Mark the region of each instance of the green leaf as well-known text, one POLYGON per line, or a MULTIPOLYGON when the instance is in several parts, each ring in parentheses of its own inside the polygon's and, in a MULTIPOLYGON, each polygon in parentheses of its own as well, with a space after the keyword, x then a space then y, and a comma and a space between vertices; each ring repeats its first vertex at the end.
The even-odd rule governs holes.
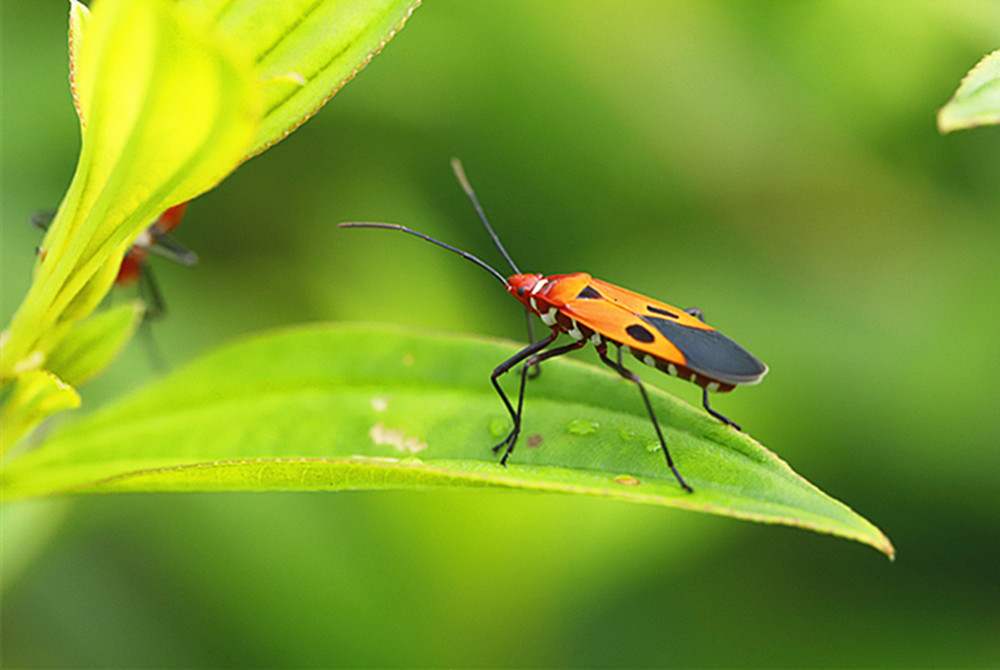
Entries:
MULTIPOLYGON (((313 115, 372 59, 404 25, 421 0, 287 0, 283 2, 268 0, 187 0, 179 6, 220 37, 225 37, 253 59, 264 93, 265 116, 247 158, 258 154, 287 136, 313 115)), ((77 0, 70 0, 70 50, 71 80, 75 107, 84 125, 89 107, 87 72, 81 77, 76 63, 79 47, 89 27, 90 11, 77 0)))
POLYGON ((130 302, 104 310, 76 323, 51 353, 46 363, 48 369, 69 384, 77 386, 100 373, 114 360, 131 338, 142 319, 145 309, 141 301, 130 302))
POLYGON ((74 105, 82 127, 84 126, 87 114, 84 109, 84 105, 88 104, 90 100, 82 100, 77 91, 78 86, 82 89, 88 91, 92 90, 92 86, 89 82, 81 84, 79 80, 79 73, 76 65, 83 40, 90 17, 89 9, 78 0, 70 0, 69 29, 69 35, 68 44, 69 48, 70 82, 74 105))
POLYGON ((1000 123, 1000 51, 995 51, 985 57, 966 75, 953 97, 938 113, 938 126, 941 133, 983 125, 1000 123))
POLYGON ((75 321, 87 317, 111 288, 123 256, 139 234, 165 209, 207 191, 236 167, 250 147, 259 127, 262 96, 254 68, 245 55, 167 0, 102 0, 89 15, 74 4, 71 11, 74 98, 81 116, 82 136, 81 154, 72 183, 42 243, 45 251, 30 289, 14 317, 0 353, 0 375, 5 379, 40 363, 63 337, 75 321))
POLYGON ((51 373, 37 370, 32 370, 19 374, 5 389, 5 395, 0 416, 0 453, 5 455, 14 444, 50 415, 59 411, 80 407, 80 397, 73 388, 51 373))
POLYGON ((661 452, 647 448, 656 438, 634 385, 592 365, 564 360, 548 361, 540 378, 530 382, 523 435, 506 469, 498 465, 489 447, 496 442, 497 423, 510 421, 488 380, 491 369, 517 351, 513 343, 360 326, 330 326, 281 331, 249 339, 216 351, 140 393, 52 435, 42 446, 3 469, 0 484, 6 498, 77 492, 156 491, 411 489, 452 486, 495 487, 585 494, 674 507, 815 530, 865 542, 892 556, 892 545, 877 528, 797 475, 780 459, 746 435, 653 387, 649 392, 677 465, 696 492, 685 494, 665 465, 661 452))
POLYGON ((217 31, 239 41, 240 46, 249 52, 257 67, 264 87, 264 118, 250 154, 255 155, 281 140, 314 114, 376 55, 403 25, 420 0, 288 0, 189 0, 184 6, 217 22, 217 31))
POLYGON ((109 208, 108 216, 120 216, 136 206, 135 200, 154 197, 160 201, 149 204, 143 218, 146 224, 167 207, 189 200, 212 187, 233 170, 259 128, 262 95, 249 55, 206 26, 194 20, 173 2, 150 0, 138 3, 127 0, 102 0, 90 17, 71 15, 74 94, 79 104, 81 121, 85 124, 80 169, 99 184, 127 189, 128 202, 101 203, 96 192, 97 203, 109 208))

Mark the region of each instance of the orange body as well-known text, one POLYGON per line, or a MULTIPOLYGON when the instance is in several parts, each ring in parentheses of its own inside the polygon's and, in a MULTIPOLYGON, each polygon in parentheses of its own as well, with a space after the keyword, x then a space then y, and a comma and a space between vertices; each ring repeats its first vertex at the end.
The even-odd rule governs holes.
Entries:
POLYGON ((732 390, 736 385, 758 383, 768 368, 734 341, 712 328, 691 313, 597 279, 586 273, 574 273, 565 275, 515 274, 507 280, 507 290, 554 331, 567 334, 577 340, 588 340, 604 354, 608 341, 625 348, 639 360, 666 373, 692 382, 710 391, 723 392, 732 390))
POLYGON ((148 256, 150 247, 158 243, 161 238, 174 230, 180 223, 183 218, 189 202, 185 202, 165 210, 137 239, 135 243, 124 257, 114 283, 119 286, 124 286, 134 283, 141 278, 143 266, 148 256))

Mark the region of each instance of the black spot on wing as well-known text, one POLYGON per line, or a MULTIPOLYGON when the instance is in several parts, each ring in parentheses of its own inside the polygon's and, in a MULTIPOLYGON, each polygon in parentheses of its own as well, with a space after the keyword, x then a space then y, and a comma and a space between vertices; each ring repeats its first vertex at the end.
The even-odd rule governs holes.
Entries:
POLYGON ((586 286, 576 297, 578 299, 600 299, 603 297, 597 290, 590 286, 586 286))
POLYGON ((653 313, 661 314, 675 319, 679 318, 678 314, 656 307, 652 305, 647 305, 647 310, 653 313))
POLYGON ((693 328, 681 325, 673 321, 656 317, 643 316, 641 319, 656 329, 683 353, 686 359, 686 366, 695 371, 719 381, 736 384, 757 382, 768 369, 764 364, 733 340, 716 331, 693 328))
POLYGON ((650 343, 654 341, 655 337, 650 331, 641 325, 637 324, 634 324, 627 327, 626 331, 631 337, 640 342, 645 343, 650 343))

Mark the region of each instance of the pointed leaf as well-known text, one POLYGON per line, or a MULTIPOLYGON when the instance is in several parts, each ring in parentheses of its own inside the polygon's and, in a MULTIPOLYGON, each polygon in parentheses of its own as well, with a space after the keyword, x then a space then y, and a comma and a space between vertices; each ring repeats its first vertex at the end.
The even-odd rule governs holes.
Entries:
POLYGON ((62 430, 4 470, 0 482, 7 498, 70 492, 261 490, 324 490, 444 487, 497 487, 585 494, 675 507, 771 523, 788 524, 859 540, 891 555, 893 547, 876 527, 807 482, 759 443, 661 391, 650 387, 651 398, 677 465, 696 492, 684 493, 666 466, 644 408, 632 384, 591 365, 562 360, 547 362, 540 378, 530 383, 523 436, 506 469, 498 465, 489 447, 505 434, 510 422, 487 378, 494 366, 517 350, 509 343, 369 327, 308 327, 261 336, 221 349, 133 397, 62 430))
POLYGON ((53 350, 47 361, 47 368, 68 383, 77 386, 103 371, 118 355, 131 338, 142 319, 145 309, 141 301, 132 301, 99 312, 77 323, 53 350))
POLYGON ((3 410, 0 414, 0 424, 3 428, 0 432, 0 454, 6 454, 11 446, 26 435, 42 421, 55 412, 80 407, 80 397, 73 388, 51 373, 32 369, 19 375, 12 382, 3 402, 3 410))
POLYGON ((233 36, 250 52, 264 84, 265 115, 250 155, 254 155, 281 140, 314 114, 376 55, 403 25, 420 0, 291 0, 280 2, 269 0, 191 0, 188 8, 202 13, 218 24, 219 32, 233 36))
POLYGON ((76 65, 79 52, 83 41, 90 15, 89 9, 78 0, 70 0, 69 33, 69 49, 70 83, 74 104, 81 126, 85 126, 85 121, 90 102, 89 97, 85 99, 79 95, 78 89, 83 89, 89 93, 92 89, 92 85, 88 82, 78 87, 79 74, 76 65))
POLYGON ((259 126, 261 97, 254 69, 245 56, 229 42, 206 29, 169 0, 102 0, 88 16, 74 8, 74 29, 86 35, 74 37, 74 86, 85 124, 80 157, 74 179, 42 243, 46 251, 28 295, 16 313, 0 355, 0 374, 6 379, 30 363, 39 365, 75 319, 86 318, 109 290, 125 252, 153 218, 166 209, 208 190, 236 167, 249 148, 259 126))
POLYGON ((965 77, 951 100, 938 112, 938 128, 943 133, 984 125, 1000 123, 1000 51, 995 51, 982 59, 965 77))
MULTIPOLYGON (((144 217, 146 222, 168 207, 189 200, 213 186, 236 167, 240 155, 258 129, 261 100, 253 66, 245 53, 224 38, 195 21, 171 1, 153 0, 137 3, 126 0, 103 0, 86 22, 86 36, 75 50, 75 86, 87 124, 82 148, 81 165, 98 184, 133 187, 132 199, 147 197, 150 186, 157 186, 161 200, 144 217)), ((135 203, 121 203, 116 206, 126 210, 135 203)))

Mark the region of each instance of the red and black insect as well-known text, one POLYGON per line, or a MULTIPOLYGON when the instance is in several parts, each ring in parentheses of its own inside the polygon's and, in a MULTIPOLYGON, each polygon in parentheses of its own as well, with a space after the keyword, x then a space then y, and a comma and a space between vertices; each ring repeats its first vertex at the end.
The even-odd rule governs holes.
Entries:
POLYGON ((684 490, 693 491, 674 465, 646 391, 639 377, 622 363, 623 353, 629 353, 645 364, 703 387, 703 408, 718 420, 739 430, 739 426, 709 406, 708 392, 729 392, 738 385, 757 384, 767 372, 768 367, 734 341, 707 325, 698 309, 682 310, 594 278, 586 273, 547 276, 521 273, 491 227, 459 161, 453 158, 452 164, 457 177, 498 249, 516 273, 507 278, 475 256, 401 225, 363 222, 341 223, 340 227, 384 228, 408 233, 451 251, 489 271, 530 313, 539 317, 553 331, 546 337, 531 344, 495 368, 490 379, 513 420, 513 428, 506 438, 493 448, 494 452, 502 451, 501 464, 506 464, 521 431, 526 380, 530 369, 546 360, 580 348, 589 343, 593 344, 602 362, 637 385, 660 442, 668 466, 684 490), (498 382, 501 376, 523 362, 516 409, 498 382), (560 334, 567 334, 574 342, 549 349, 560 334), (608 343, 617 346, 616 360, 608 356, 608 343))
MULTIPOLYGON (((138 284, 140 295, 146 305, 144 320, 152 321, 162 318, 166 312, 166 304, 151 268, 147 262, 149 255, 155 255, 186 266, 196 265, 198 258, 197 254, 174 240, 169 234, 181 223, 189 202, 185 202, 164 211, 141 233, 124 257, 115 280, 115 285, 119 287, 138 284)), ((31 214, 31 223, 46 231, 55 216, 54 211, 42 211, 31 214)))

